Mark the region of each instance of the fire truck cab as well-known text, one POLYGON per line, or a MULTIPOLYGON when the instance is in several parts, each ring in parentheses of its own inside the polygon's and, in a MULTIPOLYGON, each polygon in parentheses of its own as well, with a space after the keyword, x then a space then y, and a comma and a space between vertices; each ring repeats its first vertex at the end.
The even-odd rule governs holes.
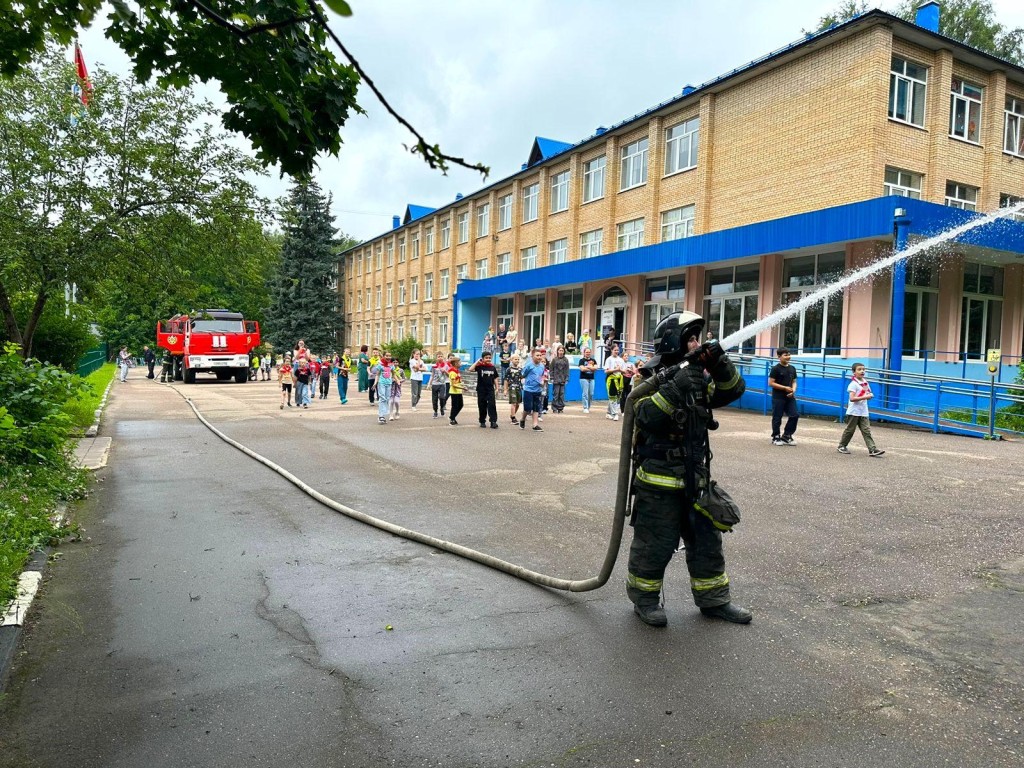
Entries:
POLYGON ((260 344, 260 334, 258 322, 245 320, 242 314, 223 309, 205 309, 186 314, 179 314, 166 321, 160 321, 157 326, 157 346, 170 351, 174 365, 174 378, 189 384, 194 383, 197 372, 213 372, 219 381, 232 379, 239 383, 248 381, 250 361, 249 352, 260 344))

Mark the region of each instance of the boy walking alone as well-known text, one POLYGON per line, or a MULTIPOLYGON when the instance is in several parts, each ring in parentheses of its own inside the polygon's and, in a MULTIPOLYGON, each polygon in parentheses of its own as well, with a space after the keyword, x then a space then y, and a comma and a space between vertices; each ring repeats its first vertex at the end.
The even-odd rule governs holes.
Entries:
POLYGON ((482 429, 486 427, 486 419, 489 418, 491 429, 498 429, 496 403, 497 370, 492 361, 493 356, 491 352, 485 350, 479 360, 473 363, 467 370, 477 372, 477 392, 479 425, 482 429))
POLYGON ((777 350, 778 362, 770 371, 768 382, 772 390, 772 442, 774 446, 795 445, 793 437, 799 419, 795 396, 797 385, 797 373, 795 368, 789 364, 791 357, 790 351, 784 347, 777 350), (782 415, 788 416, 784 432, 780 434, 782 415))
POLYGON ((852 438, 855 430, 859 428, 869 451, 869 457, 881 457, 885 452, 877 447, 871 435, 868 402, 873 396, 869 383, 866 379, 865 365, 858 363, 852 365, 853 377, 847 389, 849 396, 849 402, 847 410, 847 422, 838 447, 838 452, 847 455, 851 453, 847 446, 852 438))

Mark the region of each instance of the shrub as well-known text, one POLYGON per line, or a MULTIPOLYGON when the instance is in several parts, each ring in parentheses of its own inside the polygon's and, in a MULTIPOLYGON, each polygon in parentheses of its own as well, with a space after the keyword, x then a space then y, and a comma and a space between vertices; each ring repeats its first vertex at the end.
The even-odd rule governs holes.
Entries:
POLYGON ((422 345, 411 335, 402 339, 390 342, 383 345, 383 349, 391 354, 393 358, 404 368, 406 368, 413 352, 417 349, 422 349, 422 345))
MULTIPOLYGON (((38 359, 60 367, 74 373, 83 354, 97 345, 99 339, 91 332, 89 322, 82 314, 81 305, 74 305, 71 315, 65 315, 63 302, 50 302, 40 318, 32 339, 32 356, 38 359)), ((28 315, 29 306, 20 302, 15 305, 15 313, 19 318, 19 322, 24 323, 28 315)), ((9 341, 1 331, 0 340, 9 341)))

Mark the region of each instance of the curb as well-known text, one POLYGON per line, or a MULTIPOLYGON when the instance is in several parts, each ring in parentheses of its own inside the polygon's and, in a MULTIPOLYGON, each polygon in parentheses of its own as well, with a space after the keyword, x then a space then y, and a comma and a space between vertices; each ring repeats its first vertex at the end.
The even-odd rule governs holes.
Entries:
POLYGON ((98 407, 94 413, 94 420, 92 425, 86 431, 84 436, 88 438, 95 437, 98 433, 101 417, 107 401, 109 394, 114 382, 117 377, 115 375, 114 379, 111 379, 102 397, 98 407))

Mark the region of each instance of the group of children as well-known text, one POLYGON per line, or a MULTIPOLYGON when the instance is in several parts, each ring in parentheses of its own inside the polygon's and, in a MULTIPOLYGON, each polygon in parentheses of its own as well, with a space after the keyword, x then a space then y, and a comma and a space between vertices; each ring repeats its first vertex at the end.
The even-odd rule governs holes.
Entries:
POLYGON ((277 378, 281 388, 280 410, 292 406, 292 396, 294 391, 295 405, 308 408, 313 398, 314 386, 318 391, 317 399, 326 399, 329 395, 331 379, 337 379, 339 398, 342 405, 347 404, 348 380, 352 363, 349 347, 340 355, 334 353, 323 358, 307 349, 304 340, 299 340, 297 347, 293 352, 285 354, 282 362, 277 369, 277 378))

